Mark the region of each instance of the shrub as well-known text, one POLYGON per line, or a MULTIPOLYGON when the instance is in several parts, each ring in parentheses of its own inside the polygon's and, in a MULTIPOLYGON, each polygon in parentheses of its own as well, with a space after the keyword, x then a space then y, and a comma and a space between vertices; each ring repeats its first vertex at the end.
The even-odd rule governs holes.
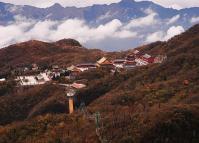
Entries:
POLYGON ((121 143, 135 143, 133 137, 129 136, 125 137, 123 137, 120 142, 121 143))

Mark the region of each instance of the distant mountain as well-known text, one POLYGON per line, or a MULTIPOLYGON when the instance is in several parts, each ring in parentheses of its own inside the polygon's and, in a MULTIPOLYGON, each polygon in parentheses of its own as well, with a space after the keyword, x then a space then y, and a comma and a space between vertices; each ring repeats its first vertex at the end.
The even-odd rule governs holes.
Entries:
POLYGON ((80 8, 72 7, 64 7, 57 3, 47 8, 39 8, 31 6, 24 5, 24 6, 9 4, 0 2, 0 11, 1 13, 0 18, 0 22, 3 23, 7 23, 10 21, 14 20, 14 16, 19 15, 29 18, 37 20, 44 20, 48 19, 53 20, 64 20, 72 18, 77 18, 86 20, 89 24, 95 23, 100 24, 105 23, 114 19, 118 19, 123 22, 127 22, 132 19, 145 16, 147 15, 145 11, 143 10, 150 9, 159 14, 160 18, 164 19, 166 18, 170 18, 178 14, 183 15, 185 19, 186 18, 189 18, 195 16, 199 16, 199 8, 193 8, 178 10, 173 9, 169 8, 165 8, 152 2, 144 1, 140 2, 136 2, 133 0, 122 0, 121 2, 108 5, 95 5, 87 7, 80 8))

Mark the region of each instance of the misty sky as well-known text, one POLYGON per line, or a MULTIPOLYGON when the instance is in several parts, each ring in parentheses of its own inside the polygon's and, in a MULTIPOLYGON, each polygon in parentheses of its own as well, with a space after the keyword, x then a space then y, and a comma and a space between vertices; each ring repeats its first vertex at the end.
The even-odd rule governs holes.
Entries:
MULTIPOLYGON (((31 5, 39 7, 47 7, 53 5, 55 3, 59 3, 64 6, 75 6, 80 7, 89 6, 95 4, 108 4, 121 1, 122 0, 0 0, 1 2, 5 2, 10 3, 22 5, 31 5)), ((161 5, 165 7, 171 7, 179 9, 181 8, 192 7, 199 7, 199 0, 149 0, 147 1, 152 1, 161 5)), ((144 1, 142 0, 135 0, 138 1, 144 1)))

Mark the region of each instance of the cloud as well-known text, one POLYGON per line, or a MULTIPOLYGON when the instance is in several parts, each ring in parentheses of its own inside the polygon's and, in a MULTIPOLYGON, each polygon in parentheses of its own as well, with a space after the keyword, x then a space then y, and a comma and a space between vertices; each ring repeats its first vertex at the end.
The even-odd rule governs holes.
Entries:
POLYGON ((101 17, 98 17, 97 21, 98 19, 98 21, 110 18, 112 16, 110 11, 108 11, 108 12, 103 15, 99 16, 101 17))
POLYGON ((148 43, 159 41, 166 41, 173 37, 182 33, 185 31, 183 27, 181 26, 174 26, 170 27, 167 31, 168 32, 161 31, 155 32, 151 34, 149 34, 146 38, 145 42, 148 43))
POLYGON ((178 4, 174 3, 176 4, 170 4, 169 6, 165 6, 167 7, 179 10, 184 8, 178 4))
MULTIPOLYGON (((170 25, 161 26, 166 20, 157 19, 156 16, 157 14, 151 11, 147 11, 148 15, 147 16, 131 20, 129 23, 123 23, 119 20, 115 19, 105 24, 102 24, 96 27, 89 26, 84 20, 75 19, 71 19, 60 21, 44 20, 46 21, 38 21, 31 19, 27 19, 21 16, 15 16, 15 21, 6 26, 0 26, 0 32, 1 30, 0 39, 0 48, 5 47, 9 45, 34 39, 49 42, 53 42, 62 39, 67 38, 71 38, 75 39, 79 41, 84 45, 90 47, 94 47, 106 49, 106 50, 113 49, 117 46, 117 49, 125 47, 119 47, 120 44, 114 45, 113 41, 116 41, 118 43, 127 43, 129 44, 124 46, 132 47, 131 45, 138 46, 136 45, 143 44, 143 39, 147 43, 153 42, 161 40, 161 41, 165 41, 174 36, 183 32, 184 32, 184 28, 181 26, 173 26, 167 27, 170 25), (165 27, 167 30, 165 31, 165 27), (155 30, 160 29, 157 31, 155 30)), ((180 17, 177 15, 167 22, 172 23, 180 17)))
POLYGON ((128 31, 126 30, 121 30, 123 31, 116 32, 113 36, 116 38, 134 38, 138 36, 139 35, 135 32, 128 31))
POLYGON ((180 19, 180 15, 175 15, 177 16, 173 16, 167 23, 168 25, 172 24, 176 22, 180 19))
POLYGON ((84 44, 91 43, 92 41, 98 43, 101 41, 108 39, 132 39, 130 40, 137 39, 141 38, 140 27, 145 28, 149 26, 157 24, 159 21, 155 17, 157 14, 152 11, 147 11, 148 15, 144 17, 131 20, 129 23, 122 23, 119 19, 115 19, 105 24, 102 24, 97 27, 92 27, 87 24, 84 20, 74 19, 70 19, 62 21, 51 21, 53 20, 37 21, 32 19, 28 19, 19 15, 15 16, 15 21, 6 26, 1 26, 0 29, 1 33, 0 40, 0 47, 4 47, 12 44, 29 40, 34 39, 48 42, 52 41, 56 41, 65 38, 73 38, 79 41, 84 44))
POLYGON ((167 31, 166 36, 165 35, 164 40, 167 40, 173 37, 174 36, 178 35, 184 32, 185 31, 183 27, 181 26, 174 26, 170 27, 167 31))
POLYGON ((17 41, 13 40, 20 35, 24 34, 23 33, 23 30, 17 25, 11 25, 4 27, 5 26, 0 26, 0 32, 1 30, 0 39, 0 45, 1 47, 6 46, 12 43, 14 43, 17 41))
POLYGON ((156 21, 155 16, 158 14, 154 13, 152 13, 150 14, 145 17, 143 17, 131 20, 125 27, 125 29, 129 29, 137 27, 144 27, 156 24, 157 23, 157 19, 156 21))
POLYGON ((151 34, 149 34, 145 41, 147 43, 149 43, 159 41, 163 41, 164 33, 161 31, 157 31, 159 32, 155 32, 151 34))
POLYGON ((198 23, 199 23, 199 17, 192 17, 190 22, 193 24, 198 23))
POLYGON ((0 32, 1 30, 0 39, 0 47, 4 47, 8 45, 29 40, 34 39, 45 41, 56 41, 65 38, 73 38, 78 40, 82 43, 86 43, 90 41, 98 41, 103 40, 109 38, 121 39, 128 38, 135 38, 137 35, 137 33, 132 31, 124 30, 124 24, 121 23, 120 20, 115 19, 103 25, 94 28, 89 26, 85 23, 85 21, 77 19, 71 19, 63 21, 53 21, 49 20, 41 21, 27 20, 23 17, 17 16, 15 22, 7 26, 0 26, 0 32))

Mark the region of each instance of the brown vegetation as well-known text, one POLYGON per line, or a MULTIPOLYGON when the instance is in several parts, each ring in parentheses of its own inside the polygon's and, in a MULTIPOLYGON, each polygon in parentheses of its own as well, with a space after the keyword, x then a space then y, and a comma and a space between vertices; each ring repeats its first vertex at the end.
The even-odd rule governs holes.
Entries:
MULTIPOLYGON (((77 95, 79 104, 84 101, 90 114, 100 112, 102 118, 100 123, 103 123, 103 135, 110 143, 175 143, 179 142, 184 143, 199 143, 199 137, 199 76, 199 25, 197 25, 186 32, 173 38, 167 42, 160 42, 138 48, 147 53, 165 54, 169 57, 164 63, 151 65, 150 66, 140 67, 128 72, 123 72, 113 75, 106 71, 100 69, 86 72, 80 75, 77 79, 88 79, 88 86, 84 90, 80 90, 77 95)), ((44 85, 46 86, 37 87, 29 89, 24 92, 17 95, 9 93, 9 95, 0 97, 0 119, 2 127, 0 127, 0 142, 4 143, 9 142, 18 142, 22 143, 29 142, 50 142, 95 143, 99 142, 95 132, 95 124, 93 120, 89 120, 83 116, 81 111, 77 110, 73 115, 57 114, 57 109, 63 113, 62 108, 64 104, 60 102, 64 96, 62 90, 54 85, 44 85), (57 106, 56 102, 61 103, 57 106), (60 96, 60 98, 54 98, 60 96)))
POLYGON ((94 62, 98 59, 103 55, 103 52, 99 50, 89 50, 85 48, 82 47, 77 41, 69 39, 68 40, 64 39, 54 43, 48 43, 37 41, 34 40, 14 45, 4 48, 0 50, 0 77, 6 76, 10 75, 13 70, 17 68, 21 68, 28 67, 32 64, 36 63, 37 64, 42 68, 43 67, 49 67, 53 65, 58 65, 63 67, 68 66, 72 64, 76 64, 84 62, 94 62))

